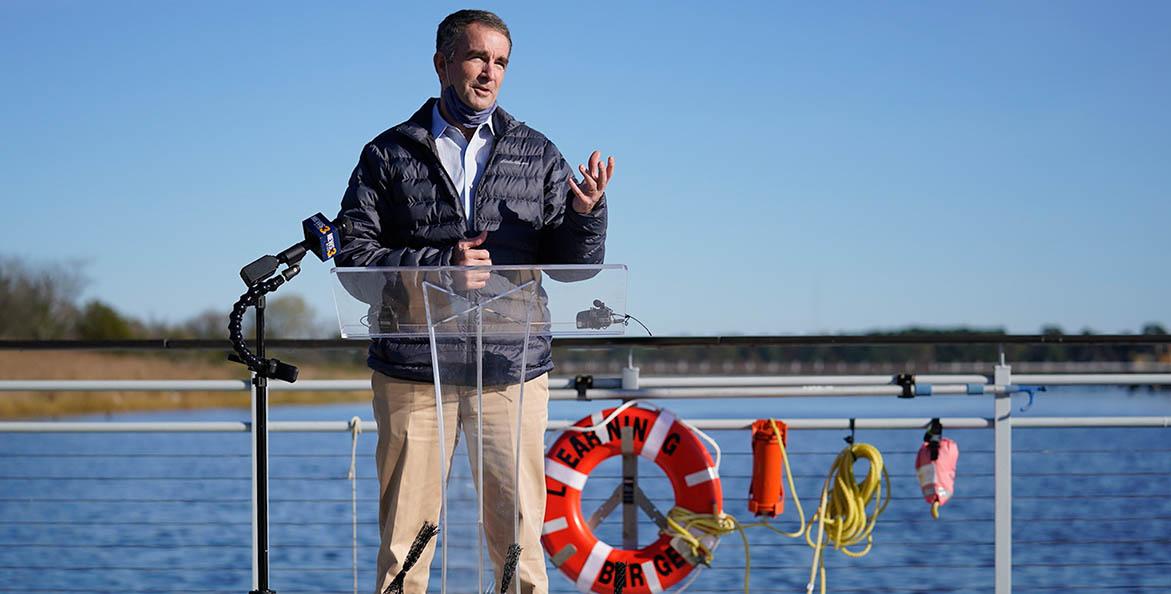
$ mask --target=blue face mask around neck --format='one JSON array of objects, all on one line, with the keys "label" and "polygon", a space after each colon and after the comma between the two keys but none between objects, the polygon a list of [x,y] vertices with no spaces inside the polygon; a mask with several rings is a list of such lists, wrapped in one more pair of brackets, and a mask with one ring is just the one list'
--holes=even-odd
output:
[{"label": "blue face mask around neck", "polygon": [[454,119],[456,124],[464,128],[474,128],[488,121],[497,106],[496,101],[487,109],[478,111],[465,104],[455,91],[453,86],[446,86],[441,95],[442,106],[446,109],[447,115]]}]

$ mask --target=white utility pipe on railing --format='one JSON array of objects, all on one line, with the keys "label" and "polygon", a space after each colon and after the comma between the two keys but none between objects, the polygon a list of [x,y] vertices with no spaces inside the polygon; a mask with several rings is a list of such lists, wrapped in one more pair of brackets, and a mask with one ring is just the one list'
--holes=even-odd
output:
[{"label": "white utility pipe on railing", "polygon": [[[0,422],[0,433],[241,433],[250,431],[250,423],[240,422]],[[1142,417],[1053,417],[1013,418],[1013,426],[1021,428],[1122,427],[1171,427],[1171,417],[1146,416]],[[269,432],[352,432],[349,421],[278,421],[269,423]],[[880,430],[917,429],[926,428],[933,419],[927,418],[856,418],[854,423],[855,429]],[[793,430],[849,430],[850,420],[843,418],[797,418],[785,420],[787,427]],[[694,419],[687,422],[701,430],[748,430],[756,419]],[[994,419],[974,417],[944,417],[939,420],[946,429],[988,429],[994,426]],[[549,420],[547,431],[560,431],[574,423],[568,420]],[[377,428],[375,421],[362,421],[361,428],[363,433],[375,433]]]},{"label": "white utility pipe on railing", "polygon": [[[739,397],[750,388],[802,388],[851,387],[856,393],[859,386],[875,386],[883,388],[881,395],[901,393],[901,387],[894,385],[892,375],[827,375],[823,376],[694,376],[640,377],[639,389],[665,390],[685,387],[693,391],[708,390],[705,394],[712,395],[715,388],[737,389],[731,397]],[[250,380],[0,380],[0,392],[7,391],[248,391],[251,387]],[[1171,374],[1013,374],[1014,383],[1022,385],[1171,385]],[[282,391],[370,391],[370,379],[344,379],[340,380],[301,380],[291,384],[280,382],[272,382],[268,389]],[[990,378],[980,375],[914,375],[917,386],[930,386],[933,394],[967,393],[940,391],[957,389],[972,384],[988,384]],[[626,393],[618,393],[622,385],[621,377],[595,377],[590,392],[595,400],[606,392],[616,398],[628,397]],[[550,387],[552,392],[574,391],[574,380],[570,378],[551,378]],[[679,392],[681,398],[687,398],[687,392]],[[763,393],[758,390],[755,394],[771,396]]]}]

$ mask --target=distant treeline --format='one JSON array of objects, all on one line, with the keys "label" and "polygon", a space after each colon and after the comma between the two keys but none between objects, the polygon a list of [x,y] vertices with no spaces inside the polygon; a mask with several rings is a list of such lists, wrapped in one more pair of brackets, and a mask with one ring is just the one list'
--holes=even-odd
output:
[{"label": "distant treeline", "polygon": [[[999,360],[999,345],[983,343],[979,344],[914,344],[796,346],[724,346],[704,347],[636,348],[636,360],[641,363],[668,361],[691,363],[734,361],[740,364],[751,362],[763,364],[798,362],[802,363],[851,364],[873,363],[892,364],[912,363],[993,362]],[[1008,344],[1004,346],[1006,359],[1015,362],[1031,361],[1068,362],[1137,362],[1154,361],[1171,362],[1171,349],[1164,345],[1065,344],[1045,343],[1041,344]],[[962,340],[965,336],[1007,334],[1003,328],[932,328],[913,326],[898,330],[865,332],[861,335],[876,337],[917,335]],[[629,353],[578,349],[558,349],[556,355],[559,362],[599,363],[625,359]],[[1161,324],[1149,323],[1140,332],[1145,335],[1167,335],[1166,329]],[[1058,326],[1045,326],[1039,334],[1056,337],[1066,335]],[[1093,335],[1088,330],[1080,335]]]},{"label": "distant treeline", "polygon": [[[81,300],[86,284],[83,265],[77,263],[33,266],[11,257],[0,256],[0,339],[21,340],[69,340],[198,339],[223,340],[228,351],[227,329],[230,304],[221,309],[209,309],[177,322],[145,320],[118,310],[115,306],[97,299]],[[267,300],[265,325],[267,338],[338,338],[337,327],[321,322],[315,309],[299,295],[274,296]],[[362,366],[366,354],[360,349],[320,351],[298,351],[297,362]],[[205,351],[182,354],[189,358],[224,361],[224,351]],[[245,317],[245,336],[252,337],[254,316]]]},{"label": "distant treeline", "polygon": [[[177,323],[145,321],[117,310],[113,305],[95,299],[79,302],[85,282],[80,265],[31,266],[10,257],[0,257],[0,339],[83,339],[87,340],[153,338],[226,339],[228,308],[204,311]],[[638,361],[717,362],[727,360],[764,363],[779,362],[871,363],[996,361],[999,348],[993,344],[910,345],[764,346],[637,348]],[[1171,361],[1167,345],[1086,345],[1046,343],[1031,345],[1006,345],[1006,356],[1014,361]],[[272,297],[267,303],[266,336],[273,338],[337,338],[337,329],[322,323],[313,307],[298,295]],[[955,340],[971,334],[1006,334],[1003,328],[936,328],[910,327],[898,330],[867,332],[867,336],[934,335]],[[557,348],[559,362],[583,362],[626,358],[627,352],[619,348],[606,351]],[[1150,322],[1138,331],[1146,335],[1167,335],[1165,326]],[[335,353],[327,358],[363,360],[362,348],[350,353]],[[1066,335],[1059,326],[1044,326],[1039,333],[1050,336]],[[300,350],[298,358],[320,356]],[[1078,334],[1094,334],[1088,329]]]},{"label": "distant treeline", "polygon": [[[188,339],[211,339],[226,338],[229,307],[205,311],[178,322],[147,321],[119,311],[112,305],[95,298],[81,303],[79,298],[86,284],[81,264],[32,267],[12,257],[0,257],[0,339],[51,340],[55,339],[116,340],[157,338]],[[320,323],[311,305],[298,295],[272,297],[267,301],[266,336],[274,338],[333,338],[337,333]]]}]

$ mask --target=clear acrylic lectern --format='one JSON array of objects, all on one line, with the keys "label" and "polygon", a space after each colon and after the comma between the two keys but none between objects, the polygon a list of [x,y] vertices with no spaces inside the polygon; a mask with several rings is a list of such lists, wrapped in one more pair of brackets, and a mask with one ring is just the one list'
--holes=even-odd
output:
[{"label": "clear acrylic lectern", "polygon": [[[519,443],[524,406],[524,382],[540,371],[536,354],[546,352],[553,336],[616,336],[624,332],[626,305],[626,267],[622,265],[558,265],[554,266],[434,267],[361,267],[332,269],[334,295],[342,338],[417,342],[420,353],[429,350],[429,357],[409,363],[430,370],[434,384],[438,427],[442,502],[439,521],[440,591],[446,593],[448,574],[448,542],[465,543],[464,537],[476,539],[478,592],[485,592],[483,558],[485,518],[512,517],[514,544],[519,510],[513,493],[517,493]],[[464,422],[475,426],[464,428],[477,492],[476,535],[449,535],[447,487],[450,471],[444,445],[454,436],[453,408]],[[495,566],[501,568],[506,551],[497,543],[488,550]],[[496,464],[486,470],[481,452],[495,453]],[[500,435],[515,436],[515,443],[501,443]],[[491,424],[485,444],[485,416]],[[518,405],[503,404],[515,395]],[[430,571],[425,566],[411,571]]]}]

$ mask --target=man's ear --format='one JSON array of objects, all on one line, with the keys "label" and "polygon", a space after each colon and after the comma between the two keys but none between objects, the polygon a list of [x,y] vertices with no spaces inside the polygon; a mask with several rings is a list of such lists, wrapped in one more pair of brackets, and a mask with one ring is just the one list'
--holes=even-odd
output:
[{"label": "man's ear", "polygon": [[446,73],[446,57],[440,52],[438,51],[434,54],[433,59],[434,67],[441,84],[441,88],[445,88],[447,86]]}]

